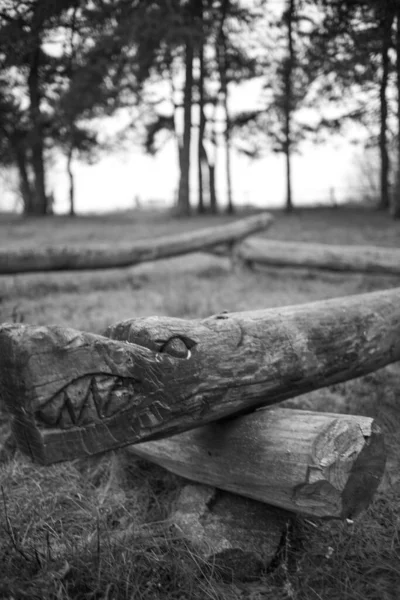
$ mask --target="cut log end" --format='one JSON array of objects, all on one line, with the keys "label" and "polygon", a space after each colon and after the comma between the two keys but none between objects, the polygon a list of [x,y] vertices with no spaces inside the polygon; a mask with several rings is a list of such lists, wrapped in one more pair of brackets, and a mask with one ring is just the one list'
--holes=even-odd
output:
[{"label": "cut log end", "polygon": [[367,424],[348,420],[344,416],[328,424],[326,428],[315,440],[312,451],[312,462],[307,469],[306,482],[295,487],[293,495],[294,506],[301,512],[315,513],[322,517],[354,518],[369,506],[383,476],[386,462],[386,454],[383,435],[378,425],[373,421]]}]

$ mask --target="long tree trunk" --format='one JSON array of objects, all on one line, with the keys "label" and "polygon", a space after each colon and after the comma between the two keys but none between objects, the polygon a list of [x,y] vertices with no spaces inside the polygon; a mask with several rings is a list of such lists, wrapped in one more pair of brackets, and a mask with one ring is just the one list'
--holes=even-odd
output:
[{"label": "long tree trunk", "polygon": [[397,6],[396,11],[396,76],[397,98],[397,153],[396,176],[396,181],[394,193],[392,200],[392,216],[397,219],[400,218],[400,6]]},{"label": "long tree trunk", "polygon": [[26,153],[26,146],[23,139],[24,136],[17,132],[13,135],[9,136],[3,127],[2,130],[7,137],[12,149],[19,176],[19,187],[23,203],[23,210],[24,214],[28,215],[33,213],[34,203],[34,195],[28,172],[28,163]]},{"label": "long tree trunk", "polygon": [[213,164],[209,163],[208,167],[209,169],[209,175],[210,197],[210,210],[212,214],[218,214],[218,201],[216,192],[215,173],[215,163]]},{"label": "long tree trunk", "polygon": [[198,0],[197,4],[198,16],[200,22],[201,32],[198,45],[199,71],[198,87],[199,101],[199,123],[198,146],[198,153],[197,157],[198,161],[198,211],[200,214],[205,212],[204,197],[203,172],[205,157],[204,139],[206,122],[204,110],[204,56],[203,5],[203,0]]},{"label": "long tree trunk", "polygon": [[31,185],[29,178],[27,167],[27,163],[25,151],[18,145],[15,152],[16,159],[19,176],[20,184],[20,190],[23,201],[23,206],[24,214],[28,215],[32,214],[33,210],[34,200],[33,193]]},{"label": "long tree trunk", "polygon": [[208,163],[209,175],[210,201],[210,212],[213,214],[217,214],[218,210],[218,200],[216,190],[216,176],[215,178],[216,171],[218,148],[218,144],[216,126],[216,119],[217,109],[218,103],[216,98],[215,100],[212,121],[211,135],[210,135],[212,146],[212,154],[211,158]]},{"label": "long tree trunk", "polygon": [[184,98],[184,124],[183,141],[180,164],[180,176],[178,198],[178,213],[181,215],[190,215],[190,154],[191,138],[192,116],[193,66],[193,44],[189,36],[186,42],[185,61],[185,75]]},{"label": "long tree trunk", "polygon": [[35,179],[35,200],[33,210],[34,214],[43,215],[47,214],[47,201],[45,185],[44,148],[42,121],[40,106],[39,71],[40,42],[37,39],[37,44],[32,57],[28,79],[28,84],[30,103],[30,112],[31,130],[30,134],[31,140],[31,148],[32,156],[31,161]]},{"label": "long tree trunk", "polygon": [[391,10],[388,6],[388,2],[385,2],[383,9],[384,13],[381,21],[382,43],[381,51],[382,73],[380,84],[380,128],[379,145],[381,161],[381,165],[380,182],[381,192],[379,208],[386,210],[390,205],[389,179],[390,165],[388,150],[388,127],[387,122],[388,116],[387,89],[388,85],[390,64],[389,51],[391,43],[391,33],[393,21],[393,15]]},{"label": "long tree trunk", "polygon": [[286,160],[286,210],[289,212],[293,210],[291,172],[292,131],[293,90],[293,72],[295,57],[293,35],[293,23],[295,7],[294,0],[288,0],[288,5],[286,13],[288,36],[288,55],[285,61],[284,70],[284,84],[285,88],[284,101],[284,128],[285,140],[284,149]]},{"label": "long tree trunk", "polygon": [[231,137],[230,133],[231,129],[230,118],[228,104],[228,88],[227,81],[225,81],[224,86],[223,104],[224,108],[226,125],[224,134],[225,142],[226,156],[225,154],[226,162],[227,192],[227,199],[228,203],[227,210],[228,214],[234,214],[234,209],[232,187],[231,155]]},{"label": "long tree trunk", "polygon": [[70,205],[69,212],[70,216],[75,216],[75,193],[74,176],[72,168],[73,152],[73,147],[71,141],[71,146],[68,153],[67,160],[67,171],[69,179],[69,199]]},{"label": "long tree trunk", "polygon": [[220,81],[222,98],[222,104],[225,115],[225,129],[224,134],[226,158],[225,166],[226,168],[227,195],[227,212],[231,214],[234,210],[232,194],[231,156],[230,121],[228,102],[227,54],[225,33],[224,30],[225,20],[229,10],[229,0],[224,0],[222,7],[222,12],[218,37],[217,36],[216,50]]},{"label": "long tree trunk", "polygon": [[19,189],[22,197],[23,205],[23,211],[25,215],[33,214],[34,196],[28,172],[28,163],[26,153],[26,144],[24,143],[26,136],[19,131],[15,130],[11,133],[0,121],[0,133],[7,139],[10,146],[18,173],[19,181]]}]

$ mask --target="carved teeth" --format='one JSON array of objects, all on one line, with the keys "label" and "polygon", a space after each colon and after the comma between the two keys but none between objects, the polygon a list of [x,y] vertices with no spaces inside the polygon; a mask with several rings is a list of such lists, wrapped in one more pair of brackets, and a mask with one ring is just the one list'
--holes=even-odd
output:
[{"label": "carved teeth", "polygon": [[100,374],[81,377],[67,386],[38,410],[34,417],[45,427],[57,427],[65,429],[75,426],[81,426],[108,418],[114,414],[119,412],[132,405],[132,398],[135,394],[135,387],[139,382],[131,378],[126,378]]}]

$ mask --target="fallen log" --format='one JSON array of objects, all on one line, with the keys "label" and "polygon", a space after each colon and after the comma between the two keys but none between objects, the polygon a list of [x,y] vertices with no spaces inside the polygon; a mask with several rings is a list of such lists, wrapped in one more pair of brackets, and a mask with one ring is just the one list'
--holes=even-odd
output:
[{"label": "fallen log", "polygon": [[224,225],[197,230],[177,235],[140,240],[136,242],[125,244],[65,247],[61,246],[26,248],[11,250],[7,248],[0,249],[0,274],[12,274],[16,273],[55,270],[90,269],[101,269],[130,266],[147,261],[153,261],[207,249],[220,244],[233,244],[249,235],[269,227],[273,219],[268,213],[262,213]]},{"label": "fallen log", "polygon": [[235,247],[235,254],[243,262],[265,266],[301,268],[315,269],[344,272],[353,272],[400,275],[400,249],[366,246],[339,246],[315,243],[289,242],[252,237],[243,241]]},{"label": "fallen log", "polygon": [[232,415],[248,412],[262,405],[269,405],[303,393],[363,375],[400,359],[400,288],[269,310],[218,314],[203,320],[187,320],[172,318],[140,318],[117,324],[101,336],[61,327],[40,327],[12,324],[0,326],[0,395],[13,415],[14,429],[19,446],[36,460],[45,464],[97,453],[130,444],[172,435]]},{"label": "fallen log", "polygon": [[317,517],[342,518],[353,518],[368,506],[383,476],[386,458],[383,436],[379,428],[372,419],[367,417],[277,408],[260,410],[239,418],[221,421],[165,439],[138,444],[128,448],[129,452],[156,463],[178,475],[194,481],[209,485],[291,511]]}]

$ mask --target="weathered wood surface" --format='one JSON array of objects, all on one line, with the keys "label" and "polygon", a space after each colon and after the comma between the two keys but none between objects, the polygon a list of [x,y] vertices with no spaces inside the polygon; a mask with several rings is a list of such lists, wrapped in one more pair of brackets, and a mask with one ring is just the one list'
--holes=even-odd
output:
[{"label": "weathered wood surface", "polygon": [[268,408],[234,419],[226,420],[164,439],[130,446],[128,450],[134,454],[158,464],[183,477],[289,510],[316,517],[353,518],[368,506],[383,476],[386,457],[383,436],[379,428],[372,419],[367,417],[277,408]]},{"label": "weathered wood surface", "polygon": [[235,253],[242,261],[266,266],[317,269],[335,271],[400,275],[400,249],[368,246],[350,246],[295,242],[289,242],[251,237],[238,244],[235,248]]},{"label": "weathered wood surface", "polygon": [[132,243],[118,244],[113,245],[107,244],[92,246],[61,246],[26,248],[11,250],[7,248],[0,248],[0,274],[11,274],[25,272],[56,270],[89,269],[100,269],[131,266],[139,263],[167,258],[206,249],[219,244],[234,243],[253,233],[267,229],[274,220],[269,213],[262,213],[224,225],[206,228],[177,235],[140,240]]},{"label": "weathered wood surface", "polygon": [[191,544],[204,561],[212,566],[213,571],[229,581],[251,581],[259,578],[276,557],[282,538],[293,515],[256,501],[207,486],[189,484],[183,488],[177,500],[175,510],[170,519],[180,532]]},{"label": "weathered wood surface", "polygon": [[0,394],[14,415],[14,427],[19,445],[37,461],[50,463],[105,451],[125,445],[163,437],[194,428],[230,415],[238,414],[365,374],[400,359],[400,288],[384,291],[274,309],[238,313],[223,313],[201,320],[150,317],[131,320],[114,325],[102,336],[60,327],[39,327],[19,325],[5,325],[0,328]]}]

